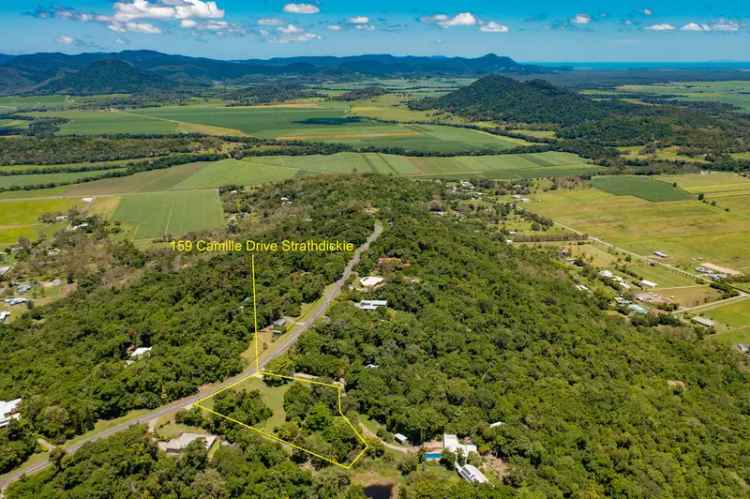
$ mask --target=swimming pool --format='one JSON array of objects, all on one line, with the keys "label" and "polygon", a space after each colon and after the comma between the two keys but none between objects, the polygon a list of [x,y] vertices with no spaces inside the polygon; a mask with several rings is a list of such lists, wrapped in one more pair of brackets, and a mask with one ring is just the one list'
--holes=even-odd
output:
[{"label": "swimming pool", "polygon": [[439,461],[443,456],[442,452],[428,452],[423,455],[423,459],[425,463],[426,462]]}]

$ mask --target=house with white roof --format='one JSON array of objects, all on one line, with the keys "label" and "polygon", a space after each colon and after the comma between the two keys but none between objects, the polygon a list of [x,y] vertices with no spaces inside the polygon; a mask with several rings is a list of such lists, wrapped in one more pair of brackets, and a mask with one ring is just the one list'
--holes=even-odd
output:
[{"label": "house with white roof", "polygon": [[478,453],[476,445],[472,444],[464,444],[459,442],[457,435],[451,434],[444,434],[443,441],[443,448],[453,453],[462,455],[468,457],[472,453]]},{"label": "house with white roof", "polygon": [[388,300],[364,300],[357,304],[357,307],[363,310],[376,310],[379,308],[388,306]]},{"label": "house with white roof", "polygon": [[7,311],[0,311],[0,323],[5,322],[5,320],[9,318],[11,314]]},{"label": "house with white roof", "polygon": [[7,426],[12,419],[18,419],[20,415],[18,413],[22,399],[14,399],[16,400],[4,401],[0,401],[0,428]]},{"label": "house with white roof", "polygon": [[360,279],[360,283],[362,287],[369,290],[374,289],[380,285],[384,282],[384,278],[377,276],[369,276]]},{"label": "house with white roof", "polygon": [[144,356],[150,353],[152,349],[152,347],[139,347],[141,348],[137,348],[130,353],[130,358],[133,359],[139,359]]},{"label": "house with white roof", "polygon": [[396,433],[395,435],[394,433],[394,439],[400,444],[404,445],[408,443],[408,438],[404,435],[400,433]]},{"label": "house with white roof", "polygon": [[640,286],[646,288],[655,288],[659,285],[656,283],[645,279],[640,281]]},{"label": "house with white roof", "polygon": [[202,440],[206,448],[210,449],[218,437],[214,435],[206,435],[191,433],[184,433],[176,438],[166,442],[160,442],[158,445],[159,448],[169,454],[179,454],[193,442],[197,440]]},{"label": "house with white roof", "polygon": [[471,483],[485,484],[489,482],[483,473],[477,468],[471,464],[467,464],[463,466],[456,464],[456,469],[460,476],[465,480]]}]

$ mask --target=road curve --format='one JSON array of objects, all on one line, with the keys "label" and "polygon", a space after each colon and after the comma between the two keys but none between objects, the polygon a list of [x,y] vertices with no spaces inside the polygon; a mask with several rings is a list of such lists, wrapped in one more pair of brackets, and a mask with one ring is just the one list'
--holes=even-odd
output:
[{"label": "road curve", "polygon": [[[384,230],[381,222],[376,221],[373,232],[361,246],[356,249],[339,279],[325,290],[323,297],[303,322],[297,324],[281,344],[275,345],[273,353],[264,357],[261,361],[261,369],[271,361],[286,353],[296,342],[302,334],[311,328],[315,322],[324,316],[334,301],[340,294],[345,284],[360,261],[361,257],[380,236]],[[74,453],[87,443],[107,438],[136,425],[148,423],[164,416],[173,414],[227,387],[256,374],[257,370],[255,366],[251,366],[239,374],[218,383],[203,385],[196,394],[160,407],[148,413],[121,423],[91,435],[71,445],[63,446],[66,452],[70,454]],[[0,478],[0,497],[7,487],[23,477],[44,470],[50,463],[46,457],[44,460],[18,469],[7,474]]]}]

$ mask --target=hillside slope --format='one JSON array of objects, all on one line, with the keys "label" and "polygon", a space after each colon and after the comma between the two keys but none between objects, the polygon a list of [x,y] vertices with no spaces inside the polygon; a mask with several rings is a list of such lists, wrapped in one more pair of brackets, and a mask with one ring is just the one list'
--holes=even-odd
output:
[{"label": "hillside slope", "polygon": [[39,89],[37,93],[50,94],[87,95],[117,93],[133,93],[154,90],[166,90],[174,87],[174,83],[167,80],[156,74],[140,71],[130,64],[119,60],[102,60],[94,63],[78,72],[65,75],[48,83]]},{"label": "hillside slope", "polygon": [[608,112],[605,106],[577,93],[556,87],[542,80],[520,82],[504,76],[493,75],[485,77],[468,86],[441,97],[427,99],[412,104],[413,107],[424,109],[437,109],[449,112],[475,120],[490,120],[529,123],[546,123],[567,125],[604,117]]}]

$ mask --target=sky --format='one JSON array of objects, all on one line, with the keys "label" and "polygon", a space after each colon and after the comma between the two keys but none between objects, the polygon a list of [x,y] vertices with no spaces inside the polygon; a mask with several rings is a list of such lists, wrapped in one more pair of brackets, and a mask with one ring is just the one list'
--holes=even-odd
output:
[{"label": "sky", "polygon": [[269,0],[63,0],[59,3],[38,3],[33,0],[0,0],[0,30],[3,34],[0,53],[19,54],[38,52],[72,53],[147,49],[170,53],[226,59],[264,58],[309,55],[346,55],[380,53],[400,55],[439,55],[476,57],[492,52],[524,62],[647,61],[750,61],[750,0],[596,0],[532,0],[511,2],[495,0],[380,0],[363,2],[355,0],[300,0],[296,2]]}]

